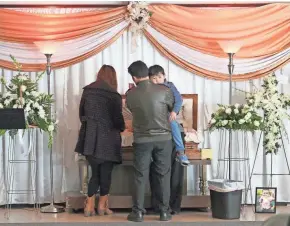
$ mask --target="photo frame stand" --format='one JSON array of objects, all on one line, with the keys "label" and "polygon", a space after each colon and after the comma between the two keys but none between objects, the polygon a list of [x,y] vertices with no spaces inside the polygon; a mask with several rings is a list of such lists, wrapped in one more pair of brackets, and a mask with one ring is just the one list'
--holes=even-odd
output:
[{"label": "photo frame stand", "polygon": [[[28,156],[22,159],[18,159],[16,156],[17,151],[19,154],[19,149],[16,144],[17,142],[17,133],[11,131],[11,132],[8,136],[9,142],[8,140],[8,145],[7,156],[5,153],[5,167],[6,171],[4,184],[5,184],[6,194],[5,215],[6,219],[10,218],[11,209],[13,204],[13,199],[15,195],[25,195],[31,199],[33,203],[33,209],[37,214],[40,208],[38,192],[37,191],[37,155],[36,146],[37,128],[30,128],[25,130],[25,133],[28,133],[29,145]],[[20,175],[17,171],[16,165],[20,165],[23,167],[27,167],[28,171],[28,181],[27,188],[23,189],[14,189],[17,182],[17,175]],[[17,132],[20,133],[20,131]]]},{"label": "photo frame stand", "polygon": [[[37,213],[40,207],[38,199],[37,186],[37,160],[36,145],[37,127],[32,127],[26,128],[25,113],[23,108],[14,109],[7,108],[5,109],[0,109],[0,130],[7,130],[8,136],[8,148],[7,152],[4,152],[4,159],[3,163],[4,175],[2,175],[4,179],[4,183],[6,195],[5,211],[4,214],[7,219],[9,219],[12,205],[14,200],[13,199],[15,195],[25,195],[31,198],[33,203],[34,209]],[[21,132],[17,130],[23,130],[28,133],[29,141],[28,155],[23,159],[18,159],[16,156],[17,151],[20,149],[16,147],[17,134]],[[28,186],[24,189],[16,189],[15,185],[20,174],[16,170],[16,165],[20,165],[28,168]]]}]

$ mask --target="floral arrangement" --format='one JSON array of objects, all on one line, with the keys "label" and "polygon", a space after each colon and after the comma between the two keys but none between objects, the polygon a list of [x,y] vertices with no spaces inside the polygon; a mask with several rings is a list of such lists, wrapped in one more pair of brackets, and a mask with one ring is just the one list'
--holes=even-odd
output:
[{"label": "floral arrangement", "polygon": [[[57,123],[55,119],[50,118],[50,114],[51,106],[53,102],[52,95],[41,93],[37,91],[37,83],[41,78],[44,72],[37,76],[35,80],[30,79],[27,74],[21,72],[22,65],[17,62],[15,58],[11,56],[14,65],[18,72],[16,75],[12,77],[12,78],[9,84],[3,76],[0,81],[5,87],[5,92],[2,94],[0,94],[0,108],[24,108],[27,128],[30,127],[37,127],[44,131],[48,133],[49,137],[49,147],[53,146],[52,145],[53,139],[53,134],[56,130]],[[7,131],[1,129],[0,136],[4,135]]]},{"label": "floral arrangement", "polygon": [[209,124],[209,130],[212,131],[216,129],[227,129],[238,130],[249,131],[260,130],[263,126],[263,122],[262,117],[261,117],[255,112],[253,108],[248,105],[242,105],[237,104],[233,105],[219,105],[219,107],[217,111],[211,115],[211,120]]},{"label": "floral arrangement", "polygon": [[290,117],[287,112],[287,107],[290,107],[290,97],[282,93],[279,94],[277,84],[278,86],[278,81],[274,73],[264,78],[262,88],[258,90],[257,88],[253,93],[248,93],[246,97],[247,102],[249,106],[256,109],[260,109],[264,111],[264,131],[265,133],[264,146],[266,149],[266,153],[277,153],[278,149],[280,146],[282,130],[286,131],[283,126],[283,120]]},{"label": "floral arrangement", "polygon": [[129,29],[132,33],[132,40],[134,45],[137,46],[137,37],[141,34],[143,29],[145,29],[149,20],[152,15],[148,8],[148,3],[140,1],[135,1],[137,2],[130,2],[130,3],[127,8],[128,12],[127,17],[126,15],[126,20],[130,22],[130,25]]}]

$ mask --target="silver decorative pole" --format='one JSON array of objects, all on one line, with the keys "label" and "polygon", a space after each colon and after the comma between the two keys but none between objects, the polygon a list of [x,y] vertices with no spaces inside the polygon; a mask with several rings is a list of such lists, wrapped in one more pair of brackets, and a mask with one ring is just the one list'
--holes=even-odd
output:
[{"label": "silver decorative pole", "polygon": [[[227,53],[229,57],[228,72],[229,70],[229,104],[232,105],[232,76],[234,68],[233,61],[233,59],[234,53]],[[229,180],[231,180],[231,161],[232,143],[232,131],[233,130],[229,129],[229,148],[228,152],[229,164]]]},{"label": "silver decorative pole", "polygon": [[[39,47],[42,53],[46,56],[47,62],[46,67],[47,79],[48,95],[52,94],[51,93],[50,90],[50,83],[51,83],[50,79],[51,69],[51,65],[50,60],[52,56],[56,49],[56,43],[50,42],[36,42],[35,44]],[[41,208],[40,211],[43,213],[57,213],[64,212],[64,207],[55,205],[54,202],[54,187],[53,178],[54,180],[53,173],[53,150],[51,146],[50,149],[50,179],[50,183],[51,197],[50,204]],[[53,118],[52,117],[52,110],[50,106],[49,113],[49,119]]]},{"label": "silver decorative pole", "polygon": [[[229,104],[232,105],[232,77],[234,69],[233,58],[234,54],[238,52],[242,45],[243,44],[239,41],[233,41],[229,40],[231,41],[222,41],[218,42],[218,43],[225,53],[227,53],[229,58],[228,70],[229,74]],[[228,155],[229,169],[229,173],[228,177],[230,181],[231,179],[231,174],[232,148],[232,131],[233,130],[229,129],[229,138]]]}]

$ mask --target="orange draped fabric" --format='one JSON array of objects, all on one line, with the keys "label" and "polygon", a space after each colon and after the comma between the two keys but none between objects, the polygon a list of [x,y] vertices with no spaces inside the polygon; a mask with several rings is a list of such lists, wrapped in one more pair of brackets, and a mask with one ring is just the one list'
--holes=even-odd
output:
[{"label": "orange draped fabric", "polygon": [[153,14],[150,20],[150,25],[158,31],[169,38],[197,51],[219,57],[225,56],[217,41],[236,40],[243,42],[242,49],[237,53],[235,57],[242,58],[264,57],[275,54],[290,47],[290,4],[270,4],[261,7],[245,8],[198,8],[186,7],[175,5],[150,5],[149,9]]},{"label": "orange draped fabric", "polygon": [[[262,59],[280,53],[290,47],[290,4],[271,4],[259,7],[247,8],[195,8],[161,4],[163,5],[150,5],[149,9],[153,14],[149,22],[154,29],[170,39],[198,52],[223,58],[227,57],[218,44],[218,41],[237,40],[243,43],[242,49],[236,54],[234,58],[257,58]],[[75,41],[80,38],[107,31],[124,21],[127,10],[126,6],[111,9],[91,11],[67,14],[35,14],[6,9],[0,9],[0,41],[8,43],[18,43],[22,45],[31,44],[36,41],[52,40],[57,41]],[[184,68],[199,75],[212,79],[221,80],[228,80],[228,75],[202,68],[181,58],[172,49],[167,49],[153,36],[145,29],[145,35],[160,52],[174,62]],[[79,56],[72,56],[68,59],[53,63],[54,68],[66,67],[82,61],[106,48],[118,38],[126,28],[121,29],[111,37],[96,47],[85,51]],[[278,69],[290,61],[290,57],[286,57],[280,59],[269,67],[246,74],[234,75],[233,79],[237,81],[258,78],[268,74]],[[23,63],[23,70],[28,71],[38,71],[44,68],[44,64],[33,64]],[[0,59],[0,67],[14,69],[12,64],[5,56]],[[8,47],[4,45],[3,49]]]},{"label": "orange draped fabric", "polygon": [[[227,74],[223,74],[205,69],[189,63],[176,55],[172,52],[166,49],[152,37],[149,33],[145,31],[145,34],[148,39],[157,49],[160,53],[181,67],[193,73],[206,78],[215,80],[224,81],[228,81],[229,79],[229,75]],[[271,67],[265,67],[265,69],[249,73],[237,75],[233,75],[232,79],[234,80],[232,81],[242,81],[256,79],[266,76],[282,67],[288,63],[290,63],[290,57],[289,57],[281,61],[278,61],[276,64]]]},{"label": "orange draped fabric", "polygon": [[6,9],[0,9],[0,40],[8,42],[28,43],[32,43],[35,41],[43,41],[48,40],[61,41],[75,39],[87,35],[104,31],[109,28],[110,28],[124,20],[127,8],[124,6],[102,11],[94,11],[66,14],[47,14],[43,15],[37,14],[27,13]]}]

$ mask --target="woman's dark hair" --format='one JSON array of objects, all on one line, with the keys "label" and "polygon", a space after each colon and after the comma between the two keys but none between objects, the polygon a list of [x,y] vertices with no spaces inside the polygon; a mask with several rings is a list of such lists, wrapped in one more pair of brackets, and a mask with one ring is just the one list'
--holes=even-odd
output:
[{"label": "woman's dark hair", "polygon": [[165,75],[165,71],[164,71],[163,67],[162,67],[159,65],[154,65],[150,67],[149,68],[149,76],[153,76],[158,74],[160,73],[164,75]]},{"label": "woman's dark hair", "polygon": [[117,78],[115,69],[112,66],[108,65],[103,65],[99,71],[97,75],[97,81],[102,81],[106,82],[109,86],[115,90],[117,90],[118,86]]}]

